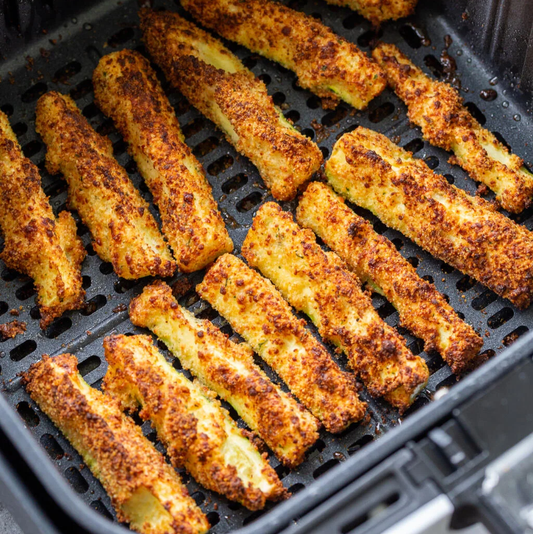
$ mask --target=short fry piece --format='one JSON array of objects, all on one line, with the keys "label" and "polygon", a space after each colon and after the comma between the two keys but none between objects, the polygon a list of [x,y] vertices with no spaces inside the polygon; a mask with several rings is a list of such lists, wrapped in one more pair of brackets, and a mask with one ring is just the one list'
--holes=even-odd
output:
[{"label": "short fry piece", "polygon": [[338,256],[332,252],[324,253],[310,230],[300,228],[294,221],[291,214],[284,212],[278,204],[269,201],[259,209],[242,247],[242,254],[251,266],[257,268],[274,283],[290,304],[310,317],[324,339],[338,346],[345,352],[354,371],[359,374],[372,395],[382,396],[401,410],[408,408],[427,381],[429,374],[425,361],[411,353],[398,333],[381,319],[373,307],[370,299],[361,289],[359,280],[345,268]]},{"label": "short fry piece", "polygon": [[317,145],[300,133],[288,122],[267,93],[265,84],[243,65],[240,60],[212,36],[174,13],[142,9],[140,13],[143,36],[150,54],[161,68],[169,81],[185,95],[188,100],[223,131],[228,141],[240,152],[252,161],[275,198],[281,200],[289,200],[294,197],[299,186],[306,182],[320,167],[323,157]]},{"label": "short fry piece", "polygon": [[276,372],[298,398],[324,425],[329,432],[340,432],[352,423],[360,420],[365,414],[366,404],[360,401],[356,392],[354,378],[340,369],[323,346],[306,330],[304,321],[296,318],[287,303],[269,280],[264,278],[235,256],[227,254],[220,257],[207,273],[202,283],[196,287],[202,298],[208,301]]},{"label": "short fry piece", "polygon": [[4,249],[0,255],[7,267],[21,272],[31,277],[37,290],[37,300],[42,318],[40,322],[41,328],[46,328],[54,318],[61,316],[65,311],[81,308],[84,304],[85,293],[83,289],[80,268],[86,253],[81,242],[76,233],[76,225],[70,213],[64,211],[56,218],[41,185],[41,181],[37,167],[24,156],[6,115],[0,111],[0,227],[5,239]]},{"label": "short fry piece", "polygon": [[318,421],[291,397],[271,382],[262,370],[254,364],[252,351],[247,345],[234,343],[214,325],[207,320],[197,319],[174,299],[171,288],[161,281],[145,287],[142,294],[130,302],[130,318],[135,325],[149,328],[159,337],[180,361],[184,368],[188,369],[204,384],[232,405],[249,427],[259,435],[285,465],[294,467],[303,461],[305,452],[318,438]]},{"label": "short fry piece", "polygon": [[198,534],[206,532],[210,527],[207,519],[190,496],[176,473],[163,457],[143,435],[140,428],[121,412],[117,402],[88,385],[78,373],[76,358],[70,354],[63,354],[52,358],[46,355],[23,375],[23,380],[31,397],[50,418],[82,456],[88,467],[100,481],[110,497],[120,522],[128,522],[131,528],[143,534]]},{"label": "short fry piece", "polygon": [[330,4],[344,6],[348,7],[358,12],[364,17],[372,22],[375,26],[379,26],[383,22],[387,20],[395,20],[409,16],[413,13],[418,0],[325,0]]},{"label": "short fry piece", "polygon": [[239,0],[181,0],[181,4],[202,24],[225,38],[236,42],[279,63],[297,74],[299,84],[327,101],[334,108],[341,99],[357,109],[362,109],[387,86],[382,70],[354,44],[337,35],[325,25],[311,17],[271,0],[248,0],[244,2]]},{"label": "short fry piece", "polygon": [[326,167],[328,181],[339,194],[373,213],[385,224],[401,232],[430,253],[485,285],[520,308],[528,308],[533,297],[533,237],[531,233],[494,210],[493,206],[482,198],[470,196],[460,189],[448,183],[444,177],[433,173],[423,161],[414,159],[410,153],[397,146],[382,134],[360,127],[354,131],[344,135],[337,141]]},{"label": "short fry piece", "polygon": [[96,102],[105,114],[111,117],[124,138],[129,144],[129,149],[152,193],[161,214],[163,231],[173,251],[180,270],[184,272],[192,272],[203,268],[223,253],[232,251],[233,246],[202,168],[183,139],[177,118],[148,61],[136,51],[124,50],[103,57],[92,75]]},{"label": "short fry piece", "polygon": [[384,70],[390,84],[401,99],[406,103],[410,120],[422,129],[424,137],[432,144],[454,153],[450,161],[461,166],[475,180],[483,183],[496,194],[496,198],[504,209],[518,214],[531,204],[533,193],[533,176],[523,165],[523,160],[509,151],[491,132],[483,128],[463,105],[463,101],[456,89],[444,82],[439,82],[428,77],[417,67],[393,44],[380,43],[372,54]]},{"label": "short fry piece", "polygon": [[297,219],[300,225],[311,229],[335,252],[342,258],[358,278],[386,297],[399,312],[401,325],[407,328],[424,341],[426,351],[437,350],[456,374],[466,370],[484,342],[471,326],[462,321],[452,308],[432,284],[419,277],[415,269],[397,250],[393,243],[373,230],[371,224],[355,213],[325,184],[312,182],[301,198],[297,211]]},{"label": "short fry piece", "polygon": [[229,499],[239,502],[251,510],[257,510],[263,508],[267,499],[277,500],[286,493],[275,471],[243,433],[220,405],[211,392],[197,382],[192,382],[172,367],[153,344],[149,336],[134,336],[115,335],[104,338],[105,355],[109,365],[103,384],[104,390],[121,404],[122,408],[133,411],[141,407],[141,418],[150,419],[167,450],[173,467],[184,468],[203,486],[224,495]]},{"label": "short fry piece", "polygon": [[113,157],[112,145],[109,139],[96,133],[83,116],[71,98],[55,92],[49,92],[39,99],[36,111],[36,129],[47,145],[46,164],[50,173],[55,174],[61,172],[68,183],[68,197],[70,206],[77,210],[83,222],[90,230],[94,249],[103,261],[111,262],[117,275],[127,279],[135,279],[151,275],[166,277],[172,275],[176,266],[147,204],[142,198],[129,179],[126,172]]}]

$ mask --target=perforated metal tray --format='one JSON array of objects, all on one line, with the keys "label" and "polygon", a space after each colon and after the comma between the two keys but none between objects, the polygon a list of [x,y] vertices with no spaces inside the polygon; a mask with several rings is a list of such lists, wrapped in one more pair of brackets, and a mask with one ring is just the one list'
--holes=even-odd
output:
[{"label": "perforated metal tray", "polygon": [[[0,343],[0,364],[5,396],[82,500],[105,516],[114,519],[110,500],[72,447],[37,408],[21,386],[17,376],[45,353],[73,352],[78,358],[82,375],[92,386],[99,387],[106,368],[101,339],[110,332],[129,333],[142,332],[129,323],[126,306],[149,280],[134,282],[117,279],[110,265],[101,261],[92,250],[87,229],[79,222],[79,232],[89,253],[82,269],[89,305],[86,311],[67,313],[42,333],[31,280],[0,265],[0,323],[16,319],[27,323],[26,334]],[[26,47],[0,62],[0,108],[7,113],[26,155],[38,165],[43,175],[43,186],[56,213],[66,206],[66,184],[61,178],[48,175],[44,168],[45,147],[34,130],[36,99],[49,89],[70,94],[94,127],[112,139],[117,158],[148,202],[152,199],[118,133],[93,103],[91,74],[101,56],[117,49],[131,48],[143,51],[134,1],[98,3]],[[486,68],[460,38],[464,16],[457,12],[453,21],[428,2],[421,2],[415,17],[387,25],[376,35],[366,20],[347,9],[330,6],[319,0],[296,0],[290,5],[313,15],[368,52],[372,39],[378,37],[398,44],[417,64],[443,78],[446,74],[439,59],[450,39],[448,53],[457,62],[457,73],[467,105],[482,124],[512,146],[513,150],[527,161],[533,160],[533,150],[527,142],[532,121],[523,96],[506,82],[494,84],[495,71]],[[448,154],[422,141],[420,130],[409,125],[403,105],[388,88],[361,113],[342,103],[335,111],[322,110],[319,99],[296,85],[293,73],[236,45],[228,45],[266,84],[274,100],[302,132],[317,141],[326,158],[338,137],[360,125],[380,131],[411,151],[455,185],[473,193],[477,186],[460,168],[447,164]],[[258,205],[271,199],[256,169],[224,140],[222,135],[163,80],[164,86],[175,109],[188,144],[204,166],[238,253]],[[527,331],[533,316],[533,310],[522,312],[461,273],[435,260],[397,232],[388,229],[368,213],[354,208],[374,223],[375,230],[390,238],[423,277],[434,282],[457,312],[484,337],[484,354],[495,359],[503,349]],[[313,482],[333,468],[348,470],[354,460],[345,462],[402,421],[396,412],[363,392],[362,396],[369,404],[370,420],[335,436],[323,432],[304,463],[291,473],[271,455],[270,460],[287,488],[295,494],[311,486],[308,498],[313,498]],[[253,513],[204,489],[182,473],[190,492],[213,524],[213,532],[224,533],[245,526],[272,508]],[[453,386],[456,380],[439,355],[422,353],[422,342],[400,328],[411,350],[425,358],[432,373],[427,387],[404,418],[433,401],[435,394]],[[191,290],[180,298],[180,303],[231,333],[230,327]],[[382,297],[372,299],[381,316],[391,325],[397,325],[399,315]],[[512,218],[532,228],[532,209]],[[495,89],[497,98],[489,103],[480,97],[481,90]],[[158,1],[156,6],[181,11],[178,5],[170,1]],[[150,440],[156,441],[155,434],[147,422],[142,427]],[[201,272],[188,277],[194,285],[203,277]],[[166,356],[179,368],[177,361],[161,346]],[[296,203],[284,203],[292,210]]]}]

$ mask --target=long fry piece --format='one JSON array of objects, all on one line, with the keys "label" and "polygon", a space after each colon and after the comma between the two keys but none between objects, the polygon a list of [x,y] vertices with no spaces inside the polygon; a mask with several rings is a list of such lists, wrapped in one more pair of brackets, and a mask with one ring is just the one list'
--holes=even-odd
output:
[{"label": "long fry piece", "polygon": [[493,206],[482,198],[470,196],[460,189],[448,183],[444,177],[433,173],[423,161],[414,159],[410,153],[397,146],[382,134],[360,127],[353,132],[344,135],[337,141],[326,167],[326,173],[330,183],[337,192],[352,202],[372,212],[385,224],[401,232],[430,253],[485,285],[520,308],[528,308],[533,297],[533,236],[530,232],[494,210]]},{"label": "long fry piece", "polygon": [[86,253],[80,240],[76,234],[76,225],[70,213],[64,211],[56,218],[41,185],[41,181],[37,167],[24,156],[6,115],[0,111],[0,228],[4,236],[4,249],[0,255],[7,267],[24,273],[33,279],[37,292],[37,300],[41,315],[40,327],[45,329],[54,318],[61,316],[66,311],[83,307],[85,293],[83,289],[80,268]]},{"label": "long fry piece", "polygon": [[141,407],[140,417],[151,421],[167,450],[173,467],[184,468],[203,486],[224,495],[229,499],[239,502],[251,510],[263,509],[267,499],[277,500],[286,493],[275,471],[257,449],[237,426],[210,391],[196,382],[192,382],[172,367],[153,344],[149,336],[134,336],[114,335],[104,338],[105,357],[109,365],[103,384],[104,391],[117,400],[123,409],[134,411]]},{"label": "long fry piece", "polygon": [[240,60],[212,36],[174,13],[141,9],[140,14],[144,41],[151,55],[164,72],[168,80],[185,95],[188,100],[223,131],[228,141],[241,153],[249,158],[257,167],[261,176],[276,199],[289,200],[294,197],[299,186],[306,182],[320,167],[323,157],[317,145],[297,131],[285,118],[268,94],[264,83],[243,65]]},{"label": "long fry piece", "polygon": [[418,0],[326,0],[329,4],[349,7],[358,12],[364,17],[372,22],[375,26],[379,26],[383,22],[387,20],[395,20],[409,16],[413,13]]},{"label": "long fry piece", "polygon": [[297,210],[297,220],[300,225],[311,229],[334,251],[342,258],[358,278],[386,297],[399,312],[400,323],[424,341],[426,351],[435,350],[441,354],[454,373],[460,373],[466,369],[482,347],[483,341],[470,325],[461,320],[434,285],[420,278],[415,269],[397,250],[393,243],[373,230],[372,226],[362,217],[356,214],[325,184],[313,181],[308,187],[300,200]]},{"label": "long fry piece", "polygon": [[309,230],[300,228],[294,221],[291,214],[284,212],[278,204],[269,201],[259,209],[242,247],[242,254],[250,266],[257,268],[274,283],[290,304],[310,317],[325,340],[332,342],[345,352],[354,371],[359,374],[372,395],[385,397],[389,402],[403,411],[410,406],[427,381],[429,374],[424,360],[411,353],[398,333],[381,319],[373,307],[370,299],[361,289],[359,280],[345,268],[338,256],[331,252],[325,253],[316,242],[314,234]]},{"label": "long fry piece", "polygon": [[337,35],[330,29],[315,19],[272,0],[209,0],[181,0],[181,4],[203,25],[213,30],[223,37],[236,42],[279,63],[297,74],[299,84],[325,99],[333,107],[342,99],[357,109],[362,109],[386,87],[386,81],[380,68],[352,43]]},{"label": "long fry piece", "polygon": [[129,144],[129,149],[152,193],[161,214],[163,231],[173,251],[180,270],[184,272],[192,272],[203,268],[223,253],[232,251],[233,246],[201,166],[185,143],[175,114],[148,61],[136,51],[124,50],[103,57],[92,75],[96,102],[105,114],[111,117],[124,138]]},{"label": "long fry piece", "polygon": [[128,522],[131,528],[143,534],[198,534],[206,532],[210,527],[207,519],[190,496],[176,473],[163,457],[143,435],[140,428],[122,413],[117,402],[88,385],[78,373],[76,358],[70,354],[63,354],[52,358],[44,355],[42,360],[32,365],[23,376],[23,380],[31,397],[50,418],[82,456],[86,464],[100,481],[110,497],[120,522]]},{"label": "long fry piece", "polygon": [[159,337],[186,368],[204,384],[232,405],[249,427],[259,435],[285,465],[294,467],[303,461],[306,450],[318,439],[318,421],[291,397],[270,381],[263,371],[253,363],[253,352],[247,345],[234,343],[214,325],[207,320],[196,319],[189,311],[181,307],[175,299],[169,286],[161,282],[156,282],[145,288],[142,294],[130,302],[130,318],[135,325],[149,328]]},{"label": "long fry piece", "polygon": [[112,145],[109,139],[96,133],[81,113],[71,98],[55,92],[49,92],[39,99],[36,110],[36,129],[47,145],[46,164],[50,173],[55,174],[61,172],[68,183],[68,198],[70,206],[77,210],[83,222],[91,232],[93,247],[102,260],[112,263],[115,273],[125,279],[135,279],[151,275],[166,277],[172,275],[176,266],[148,206],[130,181],[126,172],[113,157]]},{"label": "long fry piece", "polygon": [[207,273],[202,283],[197,286],[198,293],[208,301],[276,372],[305,406],[319,419],[329,432],[340,432],[352,423],[358,421],[364,416],[366,405],[358,399],[353,377],[339,368],[322,345],[306,330],[304,321],[296,318],[287,303],[269,280],[264,278],[235,256],[227,254],[220,257]]},{"label": "long fry piece", "polygon": [[424,137],[432,144],[455,153],[449,161],[461,166],[475,180],[483,183],[496,194],[496,198],[504,209],[514,213],[519,213],[530,205],[533,197],[533,175],[524,167],[522,159],[512,153],[489,131],[483,128],[463,105],[463,101],[457,90],[448,84],[431,79],[417,67],[393,44],[380,43],[373,52],[373,56],[385,71],[389,83],[407,106],[409,119],[422,129]]}]

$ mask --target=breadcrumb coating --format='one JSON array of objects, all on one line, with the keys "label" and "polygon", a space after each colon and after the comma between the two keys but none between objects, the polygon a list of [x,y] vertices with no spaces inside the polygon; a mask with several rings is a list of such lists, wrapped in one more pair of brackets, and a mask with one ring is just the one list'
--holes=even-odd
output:
[{"label": "breadcrumb coating", "polygon": [[233,251],[233,244],[226,229],[201,165],[184,142],[177,118],[148,61],[136,51],[125,50],[103,56],[93,74],[93,83],[96,103],[106,115],[110,116],[129,146],[129,150],[151,191],[161,214],[163,232],[169,242],[181,272],[192,272],[203,268],[223,253]]},{"label": "breadcrumb coating", "polygon": [[427,381],[429,374],[424,360],[413,355],[407,348],[401,336],[381,319],[373,307],[369,296],[362,291],[359,280],[347,270],[338,256],[331,252],[325,253],[316,242],[313,232],[301,228],[295,223],[291,214],[283,211],[278,204],[269,201],[259,209],[242,247],[242,254],[250,266],[257,268],[274,283],[290,304],[310,317],[323,339],[333,343],[346,353],[351,367],[361,378],[373,396],[383,396],[402,411],[409,407]]},{"label": "breadcrumb coating", "polygon": [[522,159],[512,153],[489,131],[483,128],[463,105],[463,100],[456,89],[448,84],[431,79],[418,68],[393,44],[380,43],[373,52],[373,56],[385,71],[389,83],[407,106],[409,119],[421,128],[425,139],[432,144],[455,153],[450,159],[450,163],[458,164],[475,180],[483,183],[496,194],[496,198],[503,208],[514,213],[519,213],[530,205],[533,195],[533,175],[524,167]]},{"label": "breadcrumb coating", "polygon": [[364,17],[372,22],[375,26],[379,26],[383,22],[387,20],[395,20],[406,17],[413,14],[418,0],[325,0],[330,4],[348,7],[358,12]]},{"label": "breadcrumb coating", "polygon": [[344,260],[352,272],[372,289],[385,296],[399,312],[400,324],[425,342],[425,352],[437,350],[456,374],[467,369],[483,345],[483,341],[471,326],[462,321],[452,308],[432,284],[419,277],[415,269],[397,250],[393,243],[373,230],[370,223],[355,213],[325,184],[313,181],[301,197],[297,210],[297,221],[304,227],[312,229],[326,244]]},{"label": "breadcrumb coating", "polygon": [[218,492],[252,510],[263,509],[267,499],[277,500],[286,494],[277,474],[244,433],[234,422],[209,390],[197,382],[192,382],[172,367],[154,345],[150,336],[135,336],[113,335],[104,339],[105,356],[109,366],[103,382],[104,391],[118,401],[123,409],[134,411],[141,407],[140,417],[151,422],[155,427],[159,438],[165,446],[172,464],[175,468],[185,468],[201,484],[208,489]]},{"label": "breadcrumb coating", "polygon": [[236,42],[277,62],[296,73],[300,85],[325,99],[326,106],[335,107],[342,99],[357,109],[362,109],[387,86],[382,70],[354,44],[337,35],[329,28],[316,19],[271,0],[181,0],[181,4],[202,24],[225,38]]},{"label": "breadcrumb coating", "polygon": [[289,306],[271,282],[260,275],[235,256],[227,254],[220,257],[208,271],[202,283],[196,287],[200,296],[209,302],[274,370],[300,400],[324,425],[329,432],[341,432],[353,422],[361,420],[365,416],[366,404],[358,399],[354,377],[342,371],[326,350],[305,327],[305,321],[297,319]]},{"label": "breadcrumb coating", "polygon": [[141,429],[122,413],[117,402],[110,397],[89,386],[77,371],[77,359],[72,354],[64,354],[51,358],[46,354],[23,375],[23,381],[30,396],[48,416],[81,455],[89,468],[102,484],[109,495],[119,521],[128,523],[132,529],[144,534],[198,534],[207,532],[209,525],[207,519],[190,496],[177,474],[150,442],[143,435]]},{"label": "breadcrumb coating", "polygon": [[54,92],[48,92],[39,99],[36,110],[36,129],[47,145],[46,163],[48,171],[53,174],[62,173],[68,183],[68,201],[70,206],[78,212],[84,224],[90,229],[94,249],[102,260],[112,263],[115,272],[118,276],[128,279],[134,279],[152,275],[166,277],[174,273],[176,266],[148,206],[130,180],[126,172],[114,158],[111,141],[95,132],[70,97]]},{"label": "breadcrumb coating", "polygon": [[150,328],[180,361],[183,367],[190,370],[200,381],[232,405],[249,427],[258,434],[284,464],[293,468],[303,461],[306,450],[318,440],[318,421],[304,408],[272,382],[253,361],[253,353],[249,346],[233,342],[208,320],[197,319],[176,301],[169,286],[159,281],[144,288],[143,293],[130,302],[130,319],[135,325]]},{"label": "breadcrumb coating", "polygon": [[424,161],[414,159],[411,154],[397,146],[382,134],[360,127],[338,139],[326,167],[326,174],[331,185],[339,194],[373,213],[385,224],[401,232],[430,253],[480,282],[501,296],[508,299],[519,308],[528,308],[533,296],[533,238],[531,232],[508,219],[482,198],[472,196],[447,182],[445,178],[432,172]]},{"label": "breadcrumb coating", "polygon": [[62,211],[56,219],[48,199],[41,186],[41,179],[37,168],[29,159],[24,156],[6,115],[0,111],[0,229],[4,237],[4,248],[0,255],[7,267],[21,272],[29,276],[34,280],[41,317],[40,326],[44,329],[56,318],[62,315],[65,311],[79,309],[84,306],[85,292],[82,287],[81,264],[87,253],[76,233],[76,225],[70,213]]},{"label": "breadcrumb coating", "polygon": [[223,131],[228,141],[242,154],[246,156],[256,165],[263,180],[277,200],[291,200],[299,189],[320,167],[324,158],[317,145],[296,130],[285,118],[268,94],[265,84],[244,67],[238,58],[209,34],[174,13],[141,9],[140,15],[144,41],[152,57],[161,68],[172,85],[180,90],[190,102]]}]

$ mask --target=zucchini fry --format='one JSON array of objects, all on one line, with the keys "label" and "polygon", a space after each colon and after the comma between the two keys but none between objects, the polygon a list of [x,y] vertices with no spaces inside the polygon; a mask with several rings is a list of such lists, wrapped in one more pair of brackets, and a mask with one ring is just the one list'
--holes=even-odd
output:
[{"label": "zucchini fry", "polygon": [[286,493],[275,471],[229,416],[211,392],[197,382],[192,382],[172,367],[153,344],[149,336],[134,336],[115,335],[104,338],[105,357],[109,365],[103,386],[105,392],[117,400],[123,409],[134,411],[141,407],[141,417],[152,422],[169,455],[172,465],[176,468],[185,468],[203,486],[224,495],[229,499],[239,502],[251,510],[257,510],[263,508],[267,499],[277,500]]},{"label": "zucchini fry", "polygon": [[448,84],[430,79],[405,56],[395,45],[380,43],[373,52],[373,56],[385,71],[389,83],[407,106],[409,119],[421,128],[425,139],[432,144],[455,153],[450,159],[450,163],[458,164],[475,180],[483,183],[496,194],[496,198],[503,208],[514,213],[519,213],[531,204],[533,193],[533,175],[524,167],[522,159],[512,153],[489,131],[483,128],[463,105],[463,101],[457,90]]},{"label": "zucchini fry", "polygon": [[262,178],[276,199],[289,200],[294,197],[299,186],[306,182],[320,167],[323,157],[317,145],[297,131],[285,118],[268,94],[264,83],[242,65],[239,59],[212,36],[174,13],[141,9],[140,14],[144,40],[152,57],[161,68],[172,85],[179,89],[191,103],[223,131],[228,141],[242,154],[248,157],[257,167]]},{"label": "zucchini fry", "polygon": [[115,272],[118,276],[128,279],[135,279],[151,275],[165,277],[173,275],[176,266],[149,208],[129,179],[126,172],[113,157],[112,145],[109,139],[96,133],[78,109],[71,97],[50,91],[38,100],[36,112],[36,129],[47,145],[46,163],[48,171],[53,174],[61,172],[68,183],[68,198],[70,206],[77,210],[83,222],[90,230],[94,249],[102,260],[112,263]]},{"label": "zucchini fry", "polygon": [[131,528],[143,534],[197,534],[206,532],[210,527],[207,519],[190,496],[176,473],[155,448],[143,435],[140,428],[122,413],[117,402],[88,385],[78,373],[76,358],[70,354],[63,354],[52,358],[46,355],[23,375],[23,381],[30,396],[61,431],[81,455],[89,468],[102,484],[109,495],[119,521],[128,522]]},{"label": "zucchini fry", "polygon": [[356,390],[354,377],[342,371],[319,342],[306,330],[304,321],[296,319],[290,307],[271,283],[235,256],[227,254],[220,257],[208,271],[202,283],[196,287],[201,297],[208,301],[276,372],[298,398],[324,425],[329,432],[341,432],[353,422],[362,420],[367,405],[359,400]]},{"label": "zucchini fry", "polygon": [[185,143],[175,114],[148,61],[137,52],[124,50],[103,56],[93,74],[93,81],[96,103],[106,115],[110,116],[129,145],[129,149],[152,193],[161,214],[163,232],[168,240],[181,271],[192,272],[203,268],[223,253],[233,251],[233,246],[201,166]]},{"label": "zucchini fry", "polygon": [[290,304],[310,317],[324,339],[335,344],[346,354],[354,371],[359,374],[372,396],[382,396],[402,411],[409,407],[427,381],[429,374],[425,361],[411,353],[398,333],[381,319],[373,307],[370,299],[361,289],[359,280],[345,268],[338,256],[331,252],[325,253],[316,242],[314,234],[309,230],[300,228],[294,221],[291,214],[284,212],[278,204],[269,201],[259,209],[242,247],[242,254],[251,266],[257,268],[274,283]]},{"label": "zucchini fry", "polygon": [[383,22],[387,20],[395,20],[409,16],[413,13],[418,0],[325,0],[330,4],[348,7],[358,12],[364,17],[372,22],[374,26],[379,26]]},{"label": "zucchini fry", "polygon": [[130,302],[130,318],[134,325],[150,328],[180,361],[183,367],[187,369],[204,384],[233,406],[239,415],[253,431],[257,433],[285,465],[294,467],[303,461],[306,450],[318,439],[318,421],[291,397],[270,381],[263,371],[253,363],[253,353],[247,345],[234,343],[214,325],[207,320],[198,319],[176,301],[169,286],[163,282],[158,281],[144,288],[142,294]]},{"label": "zucchini fry", "polygon": [[5,239],[4,249],[0,255],[7,267],[21,272],[31,277],[37,290],[37,301],[41,315],[40,327],[44,329],[57,317],[61,316],[65,311],[83,308],[85,293],[83,289],[80,268],[86,253],[81,242],[76,233],[76,225],[70,213],[63,210],[56,219],[41,185],[41,181],[37,167],[23,155],[17,139],[12,130],[6,115],[0,111],[0,227]]},{"label": "zucchini fry", "polygon": [[493,206],[482,198],[470,196],[460,189],[448,183],[444,177],[433,173],[423,161],[414,159],[410,153],[397,146],[382,134],[360,127],[338,139],[326,167],[326,174],[331,185],[339,194],[373,213],[385,224],[401,232],[430,253],[480,282],[501,296],[508,299],[519,308],[528,308],[533,297],[533,235],[495,210]]},{"label": "zucchini fry", "polygon": [[399,312],[400,324],[425,341],[425,351],[437,350],[455,373],[460,373],[467,368],[484,343],[481,337],[459,317],[433,285],[418,276],[415,269],[397,250],[393,243],[373,230],[371,224],[355,213],[325,184],[312,182],[301,198],[297,210],[297,220],[300,225],[311,229],[335,252],[344,260],[352,272],[372,289],[385,296]]},{"label": "zucchini fry", "polygon": [[323,98],[329,107],[335,107],[341,99],[357,109],[362,109],[387,86],[382,70],[354,44],[337,35],[330,29],[315,19],[272,0],[212,0],[208,2],[201,0],[181,0],[181,4],[202,24],[225,38],[236,42],[280,64],[296,73],[300,85]]}]

